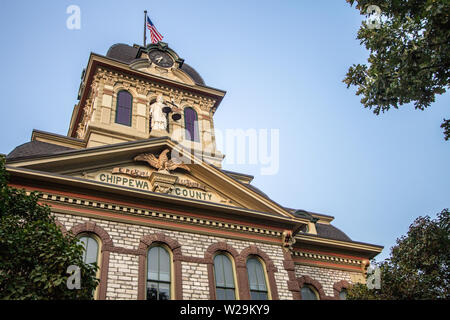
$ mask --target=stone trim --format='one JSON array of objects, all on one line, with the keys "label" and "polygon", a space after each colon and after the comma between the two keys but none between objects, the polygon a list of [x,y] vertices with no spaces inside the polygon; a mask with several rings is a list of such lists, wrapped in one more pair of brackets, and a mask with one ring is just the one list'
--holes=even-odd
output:
[{"label": "stone trim", "polygon": [[337,282],[333,285],[334,297],[336,300],[340,300],[340,299],[339,295],[342,289],[347,289],[351,286],[349,282],[345,280],[340,280],[342,281]]},{"label": "stone trim", "polygon": [[134,251],[139,254],[138,285],[138,300],[144,300],[146,295],[146,267],[148,248],[154,243],[161,243],[167,245],[172,252],[173,259],[174,273],[173,281],[174,283],[174,296],[176,300],[182,300],[183,297],[182,292],[182,270],[181,266],[182,256],[181,245],[175,240],[161,233],[156,233],[151,235],[146,235],[141,238],[138,250]]},{"label": "stone trim", "polygon": [[[183,88],[175,88],[173,84],[165,84],[155,81],[155,79],[144,79],[140,78],[135,75],[126,74],[126,75],[111,69],[110,66],[99,66],[95,76],[98,78],[109,79],[111,84],[119,82],[126,83],[130,87],[135,87],[137,92],[145,95],[151,92],[160,91],[169,92],[173,92],[175,96],[181,96],[183,100],[187,100],[193,103],[197,104],[204,103],[206,110],[213,109],[217,100],[212,98],[205,92],[194,93]],[[106,80],[105,84],[109,84]]]},{"label": "stone trim", "polygon": [[290,252],[286,250],[284,250],[284,258],[283,265],[285,270],[287,271],[289,280],[287,281],[288,289],[292,294],[293,299],[296,300],[301,300],[300,289],[300,287],[295,274],[295,264],[293,260]]},{"label": "stone trim", "polygon": [[39,197],[47,201],[51,201],[60,202],[68,204],[104,210],[108,210],[130,215],[149,217],[159,220],[175,222],[186,225],[196,225],[215,229],[219,229],[241,233],[247,233],[255,235],[261,235],[274,238],[281,238],[283,232],[246,225],[220,221],[216,220],[212,220],[205,218],[194,217],[166,212],[162,212],[118,204],[108,203],[103,201],[83,199],[64,195],[59,195],[46,192],[40,192]]},{"label": "stone trim", "polygon": [[299,295],[300,293],[300,299],[302,299],[301,294],[301,288],[305,285],[309,285],[315,288],[317,292],[319,295],[319,299],[322,300],[330,300],[330,298],[326,296],[326,295],[321,284],[316,280],[306,275],[304,275],[297,279],[300,290]]},{"label": "stone trim", "polygon": [[347,258],[332,255],[328,255],[315,253],[296,251],[295,250],[293,254],[295,258],[296,257],[297,257],[314,260],[323,261],[342,264],[355,265],[361,265],[362,261],[362,260]]},{"label": "stone trim", "polygon": [[[208,280],[209,286],[210,300],[216,300],[215,280],[214,273],[214,257],[217,252],[226,252],[230,254],[233,258],[235,263],[233,264],[237,265],[237,260],[239,257],[239,253],[230,245],[225,242],[218,242],[209,246],[205,253],[205,257],[202,263],[207,263]],[[242,285],[239,280],[238,273],[237,275],[237,270],[232,270],[236,275],[237,282],[239,282],[234,285],[238,286],[239,294],[241,294],[240,292]]]},{"label": "stone trim", "polygon": [[103,93],[104,95],[108,95],[113,96],[114,92],[113,90],[110,90],[103,87]]},{"label": "stone trim", "polygon": [[108,278],[109,263],[110,257],[110,252],[109,248],[113,247],[113,243],[108,233],[104,229],[94,222],[85,222],[87,223],[78,224],[71,228],[70,232],[76,236],[82,233],[92,233],[96,235],[100,238],[101,242],[101,254],[100,279],[98,295],[98,300],[105,300],[106,297]]},{"label": "stone trim", "polygon": [[252,245],[242,251],[239,257],[236,261],[236,267],[238,276],[240,299],[245,300],[251,300],[246,264],[248,256],[256,256],[263,260],[266,270],[268,279],[267,280],[270,290],[273,301],[279,299],[277,287],[274,274],[278,271],[273,262],[267,254],[256,246]]},{"label": "stone trim", "polygon": [[67,229],[65,227],[61,222],[56,219],[55,218],[55,223],[60,229],[64,236],[66,236],[68,233]]}]

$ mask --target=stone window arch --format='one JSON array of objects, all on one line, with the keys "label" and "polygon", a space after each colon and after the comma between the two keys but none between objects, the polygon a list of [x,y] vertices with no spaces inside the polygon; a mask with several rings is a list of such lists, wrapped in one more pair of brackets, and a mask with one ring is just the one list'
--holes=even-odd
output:
[{"label": "stone window arch", "polygon": [[307,286],[311,288],[317,293],[318,299],[322,300],[326,300],[327,298],[323,289],[322,285],[316,280],[306,275],[297,279],[299,285],[300,291],[300,298],[302,301],[302,291],[301,289],[305,286]]},{"label": "stone window arch", "polygon": [[250,285],[248,277],[247,264],[247,260],[251,257],[257,258],[262,264],[263,270],[265,271],[267,282],[268,298],[274,300],[279,300],[278,292],[275,279],[275,273],[279,270],[277,270],[269,256],[255,245],[251,245],[242,251],[240,255],[238,260],[237,267],[239,275],[240,293],[242,299],[251,300],[250,289]]},{"label": "stone window arch", "polygon": [[205,254],[205,259],[207,266],[209,285],[210,300],[214,300],[218,298],[217,295],[217,285],[215,271],[215,257],[219,255],[225,255],[230,261],[232,265],[232,270],[233,274],[235,297],[236,300],[240,298],[240,286],[238,274],[236,266],[236,260],[239,256],[238,252],[230,245],[225,242],[218,242],[209,246]]},{"label": "stone window arch", "polygon": [[87,222],[81,224],[75,225],[70,231],[74,236],[79,237],[82,235],[94,236],[99,243],[99,276],[100,280],[98,288],[96,290],[96,299],[102,300],[106,300],[106,295],[108,278],[108,274],[110,253],[109,249],[113,247],[113,243],[108,233],[104,229],[94,222]]},{"label": "stone window arch", "polygon": [[157,233],[155,234],[143,236],[140,241],[139,248],[139,261],[138,284],[138,300],[146,300],[147,280],[147,265],[149,249],[155,246],[162,246],[169,251],[171,260],[171,275],[172,273],[171,281],[171,299],[182,300],[182,281],[181,258],[182,257],[181,246],[177,241],[161,233]]},{"label": "stone window arch", "polygon": [[55,219],[55,223],[59,228],[64,236],[67,235],[68,232],[64,225],[65,224],[62,224],[59,220]]},{"label": "stone window arch", "polygon": [[249,289],[251,300],[269,300],[271,296],[267,279],[267,275],[264,271],[264,262],[257,256],[250,255],[246,262],[249,285]]},{"label": "stone window arch", "polygon": [[345,300],[343,299],[342,298],[342,294],[343,290],[347,290],[350,286],[350,284],[349,282],[345,280],[340,280],[342,281],[336,282],[333,286],[333,290],[335,299],[340,300]]}]

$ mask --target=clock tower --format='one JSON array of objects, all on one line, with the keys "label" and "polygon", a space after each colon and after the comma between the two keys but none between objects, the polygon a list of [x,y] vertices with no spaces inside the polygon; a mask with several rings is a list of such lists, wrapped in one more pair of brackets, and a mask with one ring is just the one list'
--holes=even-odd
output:
[{"label": "clock tower", "polygon": [[214,132],[213,116],[226,92],[207,86],[199,74],[165,43],[160,42],[145,47],[137,45],[115,44],[110,48],[105,56],[91,53],[87,67],[83,72],[78,96],[79,102],[75,105],[70,124],[68,136],[85,141],[86,147],[91,147],[167,136],[194,153],[203,155],[203,160],[219,167],[224,156],[217,150]]}]

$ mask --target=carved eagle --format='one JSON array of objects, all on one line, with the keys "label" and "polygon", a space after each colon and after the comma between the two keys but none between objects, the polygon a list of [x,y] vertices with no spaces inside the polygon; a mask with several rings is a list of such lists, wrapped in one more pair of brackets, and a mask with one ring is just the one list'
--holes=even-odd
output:
[{"label": "carved eagle", "polygon": [[146,153],[139,155],[134,158],[135,161],[143,161],[147,162],[150,166],[155,168],[160,172],[169,172],[174,170],[177,168],[181,168],[187,171],[190,171],[190,168],[186,165],[180,162],[172,161],[174,160],[169,160],[167,154],[171,150],[165,149],[157,158],[152,154]]}]

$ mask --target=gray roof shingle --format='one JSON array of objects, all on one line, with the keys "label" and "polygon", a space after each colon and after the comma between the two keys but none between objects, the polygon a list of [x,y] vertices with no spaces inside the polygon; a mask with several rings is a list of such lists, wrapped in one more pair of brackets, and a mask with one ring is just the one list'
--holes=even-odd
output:
[{"label": "gray roof shingle", "polygon": [[17,147],[6,156],[6,160],[15,160],[20,158],[24,158],[36,156],[39,156],[55,154],[61,152],[70,150],[74,150],[73,148],[57,145],[39,141],[32,141],[23,144]]},{"label": "gray roof shingle", "polygon": [[133,47],[126,44],[119,43],[111,46],[108,51],[106,55],[108,57],[124,62],[128,64],[137,58],[138,48]]},{"label": "gray roof shingle", "polygon": [[327,238],[335,240],[348,241],[352,241],[350,237],[349,237],[343,232],[339,229],[330,224],[328,224],[316,223],[316,227],[317,235],[321,237]]}]

